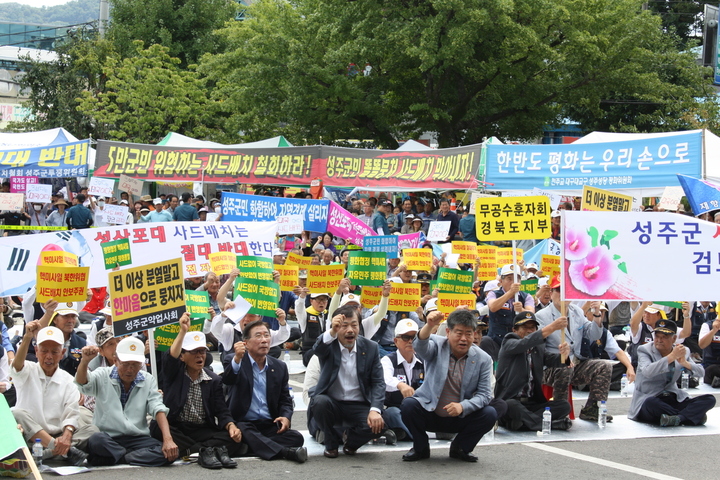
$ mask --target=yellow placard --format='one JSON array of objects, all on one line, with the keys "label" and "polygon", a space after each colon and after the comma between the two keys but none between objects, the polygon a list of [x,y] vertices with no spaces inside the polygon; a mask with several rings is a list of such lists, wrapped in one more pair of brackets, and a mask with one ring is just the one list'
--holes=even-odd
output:
[{"label": "yellow placard", "polygon": [[40,265],[60,267],[78,267],[79,264],[77,255],[70,252],[60,251],[48,251],[40,253]]},{"label": "yellow placard", "polygon": [[407,266],[408,271],[409,270],[430,271],[432,267],[432,250],[425,248],[417,248],[413,249],[405,249],[402,251],[403,261]]},{"label": "yellow placard", "polygon": [[59,302],[66,302],[85,301],[87,298],[87,290],[90,267],[63,267],[39,265],[37,268],[36,302],[43,303],[52,298]]},{"label": "yellow placard", "polygon": [[633,204],[633,197],[598,188],[586,186],[583,186],[583,193],[581,206],[581,210],[590,211],[605,211],[630,212]]},{"label": "yellow placard", "polygon": [[299,283],[299,267],[295,265],[277,265],[277,263],[274,267],[280,274],[280,291],[292,291]]},{"label": "yellow placard", "polygon": [[541,270],[543,274],[552,278],[555,276],[560,274],[560,257],[556,255],[547,255],[545,254],[541,256]]},{"label": "yellow placard", "polygon": [[217,275],[229,274],[237,265],[237,255],[232,252],[218,252],[209,254],[208,258],[210,262],[212,271]]},{"label": "yellow placard", "polygon": [[296,265],[304,268],[310,266],[313,258],[302,256],[291,252],[289,252],[285,261],[285,265]]},{"label": "yellow placard", "polygon": [[108,286],[112,309],[114,335],[120,336],[160,326],[178,322],[182,314],[186,311],[183,275],[183,263],[181,258],[154,263],[122,270],[108,272]]},{"label": "yellow placard", "polygon": [[393,311],[409,312],[414,311],[420,306],[421,294],[421,285],[418,283],[392,283],[388,306],[388,310]]},{"label": "yellow placard", "polygon": [[459,241],[452,241],[452,254],[460,254],[458,261],[458,263],[470,263],[474,264],[477,258],[477,245],[475,242]]},{"label": "yellow placard", "polygon": [[326,293],[332,296],[345,274],[345,266],[341,265],[311,265],[307,267],[308,276],[307,279],[307,285],[311,293]]},{"label": "yellow placard", "polygon": [[477,300],[475,294],[456,294],[442,293],[442,292],[438,294],[437,306],[439,311],[443,313],[448,314],[458,309],[461,305],[467,306],[468,309],[473,310],[475,309]]},{"label": "yellow placard", "polygon": [[[512,248],[497,248],[497,266],[501,267],[505,265],[513,263],[513,259]],[[517,247],[516,252],[517,261],[522,260],[524,251]]]},{"label": "yellow placard", "polygon": [[361,295],[361,303],[363,307],[368,308],[372,308],[376,306],[380,303],[382,295],[382,287],[363,287]]},{"label": "yellow placard", "polygon": [[479,241],[486,241],[520,240],[541,239],[547,238],[551,236],[550,205],[548,197],[540,195],[538,196],[516,197],[481,197],[476,199],[475,203],[476,225],[476,234]]},{"label": "yellow placard", "polygon": [[497,267],[498,263],[497,256],[498,247],[494,246],[481,245],[477,247],[478,256],[480,260],[480,265],[478,269],[478,273],[477,280],[483,281],[496,279],[497,275]]}]

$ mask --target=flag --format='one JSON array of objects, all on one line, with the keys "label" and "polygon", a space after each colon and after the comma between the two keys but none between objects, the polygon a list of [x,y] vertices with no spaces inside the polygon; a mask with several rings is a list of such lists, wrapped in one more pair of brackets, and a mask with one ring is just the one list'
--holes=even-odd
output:
[{"label": "flag", "polygon": [[694,215],[697,216],[710,211],[720,209],[720,186],[707,181],[698,179],[684,175],[677,174],[680,183],[684,191]]},{"label": "flag", "polygon": [[0,435],[0,459],[4,458],[9,456],[19,449],[23,448],[26,444],[20,431],[17,427],[17,423],[8,405],[4,395],[0,395],[0,431],[3,435]]}]

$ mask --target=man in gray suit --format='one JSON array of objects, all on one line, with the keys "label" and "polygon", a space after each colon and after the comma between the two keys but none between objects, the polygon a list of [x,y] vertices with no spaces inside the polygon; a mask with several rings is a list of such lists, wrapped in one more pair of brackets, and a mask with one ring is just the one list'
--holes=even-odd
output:
[{"label": "man in gray suit", "polygon": [[427,431],[458,433],[450,447],[449,457],[475,463],[479,458],[471,453],[483,435],[493,428],[498,416],[496,409],[488,405],[492,399],[491,386],[492,358],[473,343],[477,322],[473,313],[468,310],[461,309],[453,312],[447,318],[446,337],[431,334],[431,330],[438,327],[444,315],[436,310],[427,316],[427,322],[419,332],[414,344],[416,354],[425,363],[425,380],[412,397],[405,398],[401,406],[402,418],[413,439],[413,448],[402,457],[406,461],[415,461],[430,458],[430,452]]},{"label": "man in gray suit", "polygon": [[638,347],[638,365],[634,392],[628,415],[629,419],[652,424],[659,424],[664,427],[683,425],[703,425],[707,419],[706,413],[716,405],[714,396],[708,394],[690,398],[687,392],[677,387],[677,381],[681,375],[683,367],[696,377],[703,378],[704,368],[690,360],[690,351],[682,345],[673,345],[677,338],[677,326],[674,321],[661,319],[655,325],[653,342]]}]

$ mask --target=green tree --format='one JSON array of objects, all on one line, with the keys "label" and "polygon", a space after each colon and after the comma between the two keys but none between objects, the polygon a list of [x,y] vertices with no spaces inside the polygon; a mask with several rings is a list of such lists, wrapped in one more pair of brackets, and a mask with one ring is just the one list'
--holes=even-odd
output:
[{"label": "green tree", "polygon": [[[707,94],[702,68],[695,66],[668,38],[657,15],[641,9],[641,2],[634,0],[363,0],[349,2],[342,0],[259,0],[248,9],[248,20],[227,26],[222,32],[228,43],[227,51],[203,59],[202,71],[218,84],[214,94],[223,100],[228,132],[242,132],[248,140],[284,132],[295,142],[367,137],[386,147],[396,147],[395,139],[425,131],[437,132],[441,147],[479,142],[486,136],[520,139],[537,137],[545,125],[561,123],[572,113],[583,112],[582,121],[589,124],[605,113],[601,107],[607,99],[646,99],[666,106],[664,113],[695,107]],[[628,103],[625,121],[632,125],[643,114],[639,129],[647,130],[667,123],[664,115],[649,115]],[[350,63],[362,70],[366,63],[373,67],[369,76],[347,74]],[[683,70],[668,75],[666,67],[677,63]],[[677,119],[676,129],[685,125]]]},{"label": "green tree", "polygon": [[133,44],[133,40],[142,40],[145,45],[159,44],[168,47],[171,56],[179,58],[183,67],[196,63],[203,53],[215,53],[221,51],[221,44],[212,32],[234,18],[237,8],[234,0],[110,0],[111,6],[109,36],[114,42],[123,57],[134,55],[135,48]]},{"label": "green tree", "polygon": [[204,80],[193,70],[184,70],[179,67],[180,60],[169,55],[167,46],[153,45],[144,50],[140,41],[135,41],[136,55],[121,60],[117,57],[108,57],[103,67],[103,72],[107,79],[104,90],[96,93],[89,91],[83,92],[78,110],[108,131],[106,138],[137,143],[158,143],[170,130],[188,135],[203,138],[210,133],[213,123],[214,104],[208,98]]}]

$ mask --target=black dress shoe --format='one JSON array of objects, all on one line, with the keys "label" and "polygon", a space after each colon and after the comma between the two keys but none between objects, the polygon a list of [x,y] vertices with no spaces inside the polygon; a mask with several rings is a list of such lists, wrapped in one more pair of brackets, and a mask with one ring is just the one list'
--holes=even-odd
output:
[{"label": "black dress shoe", "polygon": [[307,449],[304,447],[299,447],[295,448],[288,448],[285,457],[285,459],[294,461],[298,463],[304,463],[308,460]]},{"label": "black dress shoe", "polygon": [[407,453],[403,455],[402,460],[412,462],[430,458],[430,451],[428,450],[423,453],[417,453],[412,447]]},{"label": "black dress shoe", "polygon": [[328,458],[338,458],[339,454],[338,455],[338,450],[337,448],[333,449],[327,449],[327,447],[324,451],[324,456]]},{"label": "black dress shoe", "polygon": [[67,454],[66,459],[68,463],[74,466],[82,466],[88,456],[88,454],[79,449],[75,447],[70,447],[70,448]]},{"label": "black dress shoe", "polygon": [[462,460],[468,462],[478,462],[478,457],[471,453],[467,453],[463,451],[459,447],[451,446],[449,453],[449,457]]},{"label": "black dress shoe", "polygon": [[395,432],[393,430],[388,428],[383,431],[382,434],[386,439],[386,444],[389,445],[396,445],[397,441],[397,436]]},{"label": "black dress shoe", "polygon": [[236,468],[238,463],[229,456],[228,451],[226,446],[222,446],[220,447],[215,447],[216,458],[219,460],[223,468]]},{"label": "black dress shoe", "polygon": [[356,453],[357,452],[357,448],[351,448],[346,445],[344,446],[343,447],[343,452],[345,455],[354,456]]},{"label": "black dress shoe", "polygon": [[217,459],[214,447],[202,447],[199,452],[198,463],[201,467],[211,469],[222,469],[222,463]]}]

